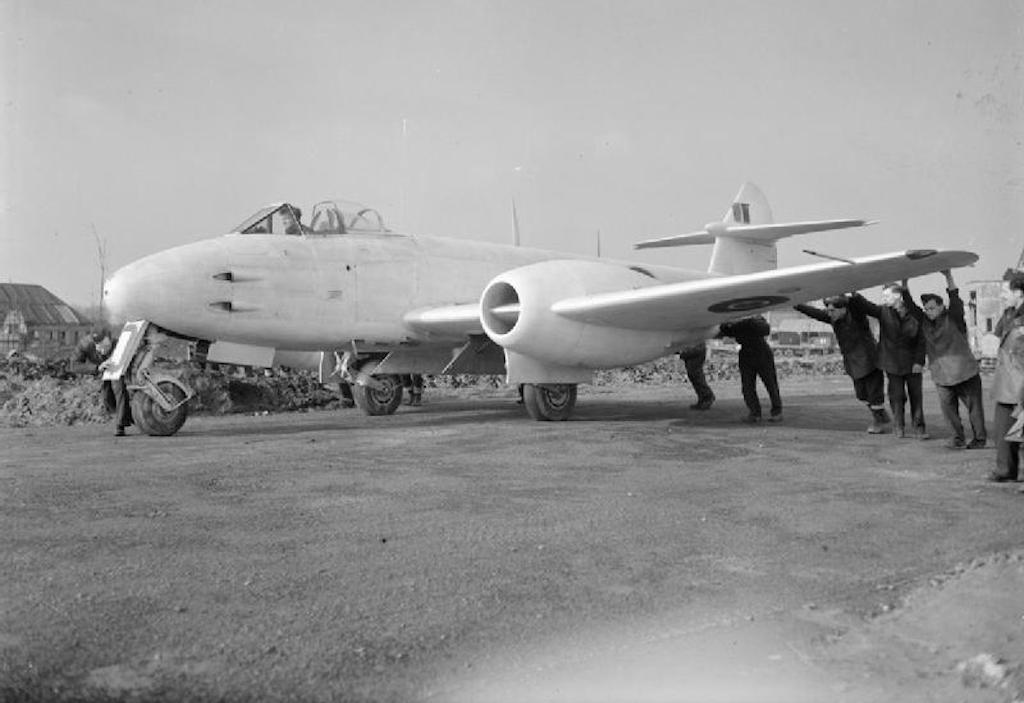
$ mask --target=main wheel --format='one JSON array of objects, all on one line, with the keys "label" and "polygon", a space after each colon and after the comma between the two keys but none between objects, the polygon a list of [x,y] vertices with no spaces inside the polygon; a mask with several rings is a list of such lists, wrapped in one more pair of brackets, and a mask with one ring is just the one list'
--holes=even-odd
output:
[{"label": "main wheel", "polygon": [[372,377],[381,386],[376,389],[366,385],[356,384],[352,386],[355,404],[368,415],[389,415],[394,413],[401,403],[403,395],[402,381],[400,375],[382,375]]},{"label": "main wheel", "polygon": [[539,421],[564,421],[570,416],[575,405],[577,394],[577,386],[573,384],[543,385],[532,384],[525,384],[523,396],[523,403],[530,417]]},{"label": "main wheel", "polygon": [[169,381],[157,381],[157,387],[176,404],[180,403],[175,409],[166,411],[151,397],[143,391],[136,391],[132,392],[130,401],[133,421],[143,433],[153,436],[170,436],[177,432],[184,423],[188,415],[188,403],[181,403],[186,396],[183,390],[177,385]]}]

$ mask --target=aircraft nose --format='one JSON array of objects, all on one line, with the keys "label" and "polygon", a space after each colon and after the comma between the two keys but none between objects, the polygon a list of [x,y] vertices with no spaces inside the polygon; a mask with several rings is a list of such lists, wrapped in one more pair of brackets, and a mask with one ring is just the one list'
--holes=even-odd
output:
[{"label": "aircraft nose", "polygon": [[148,320],[170,329],[187,328],[206,304],[203,300],[211,297],[209,289],[215,282],[210,273],[224,268],[223,259],[218,244],[208,241],[180,247],[140,259],[119,269],[105,281],[103,297],[107,320],[114,326],[130,320]]},{"label": "aircraft nose", "polygon": [[133,299],[132,290],[136,287],[133,274],[128,266],[117,271],[105,281],[103,291],[103,303],[106,320],[112,326],[119,327],[129,320],[133,319],[130,303]]}]

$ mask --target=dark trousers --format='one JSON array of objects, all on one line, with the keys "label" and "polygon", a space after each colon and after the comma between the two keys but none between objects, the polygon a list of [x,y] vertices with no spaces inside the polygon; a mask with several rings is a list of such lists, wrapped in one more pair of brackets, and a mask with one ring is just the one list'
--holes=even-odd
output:
[{"label": "dark trousers", "polygon": [[1024,451],[1024,443],[1008,442],[1004,439],[1006,433],[1016,420],[1010,415],[1016,406],[1008,404],[996,403],[993,432],[994,432],[997,451],[995,475],[1010,479],[1018,479],[1022,478],[1020,473],[1021,455]]},{"label": "dark trousers", "polygon": [[856,398],[861,401],[866,403],[872,410],[882,409],[884,402],[884,376],[882,371],[876,368],[864,377],[852,379]]},{"label": "dark trousers", "polygon": [[126,427],[133,424],[130,410],[129,399],[129,395],[126,383],[123,378],[114,381],[108,382],[114,397],[115,403],[114,414],[116,422],[116,428],[121,431]]},{"label": "dark trousers", "polygon": [[704,367],[706,359],[706,347],[702,345],[697,353],[682,353],[680,356],[684,362],[687,377],[697,396],[698,402],[711,400],[714,398],[714,394],[706,380]]},{"label": "dark trousers", "polygon": [[982,399],[982,384],[980,374],[976,375],[958,384],[950,386],[936,385],[942,412],[947,423],[953,433],[954,439],[964,441],[964,428],[959,416],[959,402],[963,402],[967,409],[974,439],[983,441],[987,439]]},{"label": "dark trousers", "polygon": [[761,417],[761,405],[758,397],[756,384],[758,376],[762,380],[769,397],[771,405],[771,413],[775,415],[782,412],[782,404],[777,377],[777,373],[773,355],[770,349],[756,350],[752,353],[746,353],[741,349],[738,360],[741,379],[742,395],[751,415]]},{"label": "dark trousers", "polygon": [[424,384],[424,380],[422,374],[403,374],[401,376],[403,387],[404,389],[412,391],[422,391]]},{"label": "dark trousers", "polygon": [[905,407],[908,400],[910,405],[910,417],[911,425],[919,432],[925,432],[925,423],[923,411],[922,373],[896,374],[887,372],[888,384],[888,397],[891,410],[896,428],[905,428]]}]

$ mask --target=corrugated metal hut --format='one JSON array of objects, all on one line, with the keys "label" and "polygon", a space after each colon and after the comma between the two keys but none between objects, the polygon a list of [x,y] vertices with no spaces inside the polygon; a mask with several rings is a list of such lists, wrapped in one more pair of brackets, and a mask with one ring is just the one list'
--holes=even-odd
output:
[{"label": "corrugated metal hut", "polygon": [[8,283],[0,283],[0,352],[5,356],[14,351],[30,354],[46,359],[52,359],[68,355],[80,339],[91,330],[94,323],[40,285]]}]

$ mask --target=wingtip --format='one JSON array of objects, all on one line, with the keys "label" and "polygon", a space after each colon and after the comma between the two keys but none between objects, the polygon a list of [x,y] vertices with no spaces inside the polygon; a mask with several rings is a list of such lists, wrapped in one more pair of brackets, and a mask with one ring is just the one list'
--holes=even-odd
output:
[{"label": "wingtip", "polygon": [[905,256],[912,260],[918,260],[927,258],[938,255],[941,255],[951,260],[950,266],[956,268],[969,266],[973,266],[979,259],[979,255],[971,251],[953,250],[916,249],[904,251]]}]

